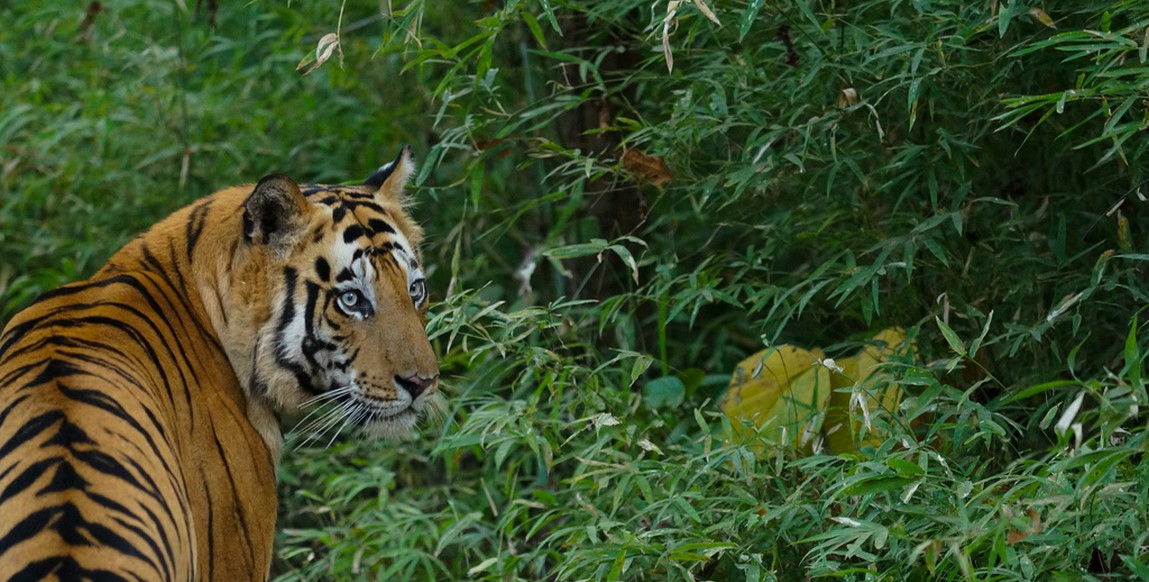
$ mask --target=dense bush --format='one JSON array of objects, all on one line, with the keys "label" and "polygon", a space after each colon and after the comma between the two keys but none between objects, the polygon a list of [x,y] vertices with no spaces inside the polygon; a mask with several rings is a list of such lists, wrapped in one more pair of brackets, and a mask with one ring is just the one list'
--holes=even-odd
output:
[{"label": "dense bush", "polygon": [[[304,5],[266,2],[211,7],[124,0],[94,10],[16,1],[0,38],[3,81],[0,133],[0,321],[41,290],[87,274],[134,232],[198,195],[278,169],[310,181],[362,178],[405,141],[421,151],[417,212],[429,230],[428,259],[438,303],[430,323],[452,400],[447,421],[402,444],[340,441],[288,450],[283,467],[279,579],[806,579],[951,579],[1148,578],[1146,492],[1142,309],[1146,301],[1144,228],[1149,112],[1149,5],[1141,1],[1056,3],[921,1],[578,2],[382,3]],[[916,340],[918,358],[890,365],[908,394],[896,415],[874,419],[890,434],[884,445],[846,454],[733,444],[717,402],[736,363],[765,346],[792,343],[847,355],[876,329],[904,326]],[[341,51],[308,77],[296,74],[295,63],[338,28]]]}]

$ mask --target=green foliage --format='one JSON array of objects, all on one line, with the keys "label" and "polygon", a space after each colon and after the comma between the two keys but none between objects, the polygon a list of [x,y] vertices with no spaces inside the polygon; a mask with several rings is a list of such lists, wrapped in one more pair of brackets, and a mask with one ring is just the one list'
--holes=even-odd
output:
[{"label": "green foliage", "polygon": [[[78,8],[16,1],[0,37],[0,321],[39,292],[89,273],[131,234],[200,194],[277,169],[314,182],[365,177],[404,141],[422,151],[415,212],[429,229],[427,259],[438,298],[429,329],[440,352],[451,405],[446,421],[400,443],[337,442],[330,447],[289,447],[282,470],[278,579],[849,579],[1128,579],[1149,577],[1145,414],[1145,232],[1144,224],[1149,112],[1149,4],[1133,0],[1040,6],[1013,1],[681,2],[527,0],[470,4],[396,2],[382,19],[376,2],[317,5],[264,3],[221,6],[215,29],[178,4],[120,0],[88,22]],[[890,370],[907,393],[897,416],[875,416],[890,438],[881,446],[839,456],[730,444],[731,425],[716,407],[734,364],[769,344],[820,345],[834,358],[857,351],[858,341],[892,325],[908,328],[923,357]],[[294,65],[341,22],[341,55],[302,78]],[[666,181],[643,174],[661,157],[670,171]]]}]

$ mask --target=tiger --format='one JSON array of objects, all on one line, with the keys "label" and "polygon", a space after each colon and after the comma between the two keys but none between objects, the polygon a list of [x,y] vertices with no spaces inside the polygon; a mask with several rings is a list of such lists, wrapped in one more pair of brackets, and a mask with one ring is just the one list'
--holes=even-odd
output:
[{"label": "tiger", "polygon": [[0,580],[120,581],[265,580],[270,576],[277,507],[275,473],[284,443],[283,422],[319,402],[340,414],[339,424],[371,439],[408,434],[428,412],[442,406],[438,361],[426,332],[429,296],[420,250],[424,232],[408,214],[407,184],[416,166],[408,145],[360,186],[301,184],[278,174],[208,195],[152,226],[117,252],[90,279],[48,291],[10,321],[0,335]]}]

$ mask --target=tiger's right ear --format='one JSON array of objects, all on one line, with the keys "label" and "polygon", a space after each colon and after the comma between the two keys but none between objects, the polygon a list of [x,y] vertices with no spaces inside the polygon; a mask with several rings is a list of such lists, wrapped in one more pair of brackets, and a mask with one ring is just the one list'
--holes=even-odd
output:
[{"label": "tiger's right ear", "polygon": [[401,204],[405,199],[405,187],[415,172],[416,167],[411,145],[404,145],[395,160],[381,167],[370,177],[363,184],[378,189],[376,196],[385,199],[398,200]]},{"label": "tiger's right ear", "polygon": [[244,203],[243,227],[245,240],[250,243],[268,245],[276,245],[289,238],[303,223],[302,219],[309,210],[309,204],[297,184],[286,176],[278,175],[270,175],[261,179]]}]

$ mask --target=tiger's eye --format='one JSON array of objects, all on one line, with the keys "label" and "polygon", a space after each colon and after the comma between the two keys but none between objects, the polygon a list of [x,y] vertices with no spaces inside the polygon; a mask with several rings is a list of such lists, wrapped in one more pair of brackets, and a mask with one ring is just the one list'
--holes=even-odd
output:
[{"label": "tiger's eye", "polygon": [[357,291],[353,290],[348,290],[341,293],[339,297],[339,301],[342,306],[343,307],[348,310],[355,310],[362,300],[361,294]]},{"label": "tiger's eye", "polygon": [[426,292],[424,279],[420,279],[410,284],[409,293],[416,304],[420,304]]}]

